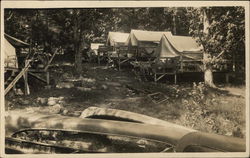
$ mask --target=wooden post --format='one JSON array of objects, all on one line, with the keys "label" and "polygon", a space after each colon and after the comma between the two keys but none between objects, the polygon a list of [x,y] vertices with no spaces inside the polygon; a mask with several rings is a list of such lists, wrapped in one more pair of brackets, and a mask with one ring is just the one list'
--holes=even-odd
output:
[{"label": "wooden post", "polygon": [[100,55],[99,51],[97,52],[98,56],[98,65],[100,65]]},{"label": "wooden post", "polygon": [[183,71],[183,59],[181,55],[180,57],[180,69],[182,73]]},{"label": "wooden post", "polygon": [[177,74],[176,73],[174,74],[175,80],[176,81],[174,81],[176,85],[177,81]]},{"label": "wooden post", "polygon": [[28,74],[26,71],[23,76],[24,80],[24,91],[25,95],[29,95],[30,93],[28,82]]},{"label": "wooden post", "polygon": [[109,64],[110,60],[110,54],[111,53],[107,52],[107,61],[108,59],[106,66],[108,66],[109,68],[110,62]]},{"label": "wooden post", "polygon": [[121,70],[120,61],[120,56],[119,52],[117,52],[118,56],[118,70],[120,71]]},{"label": "wooden post", "polygon": [[46,78],[47,86],[49,86],[50,82],[50,75],[48,70],[46,73]]},{"label": "wooden post", "polygon": [[[23,75],[24,81],[24,91],[25,95],[29,95],[30,93],[28,82],[28,73],[26,70]],[[28,67],[29,64],[27,60],[25,60],[25,67]]]}]

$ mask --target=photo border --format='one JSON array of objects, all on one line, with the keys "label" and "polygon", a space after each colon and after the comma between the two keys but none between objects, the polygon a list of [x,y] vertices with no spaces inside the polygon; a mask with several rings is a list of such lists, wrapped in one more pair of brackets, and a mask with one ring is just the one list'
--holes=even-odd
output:
[{"label": "photo border", "polygon": [[149,158],[156,157],[249,157],[249,92],[249,60],[250,62],[249,53],[249,2],[247,1],[184,1],[164,1],[45,1],[1,1],[1,48],[0,63],[1,65],[0,84],[4,85],[4,55],[3,51],[4,27],[4,9],[7,8],[65,8],[110,8],[114,7],[118,8],[131,7],[189,7],[216,6],[241,6],[245,7],[245,36],[246,66],[246,91],[245,95],[246,107],[246,152],[240,152],[218,153],[134,153],[125,153],[119,154],[115,153],[109,154],[110,153],[104,154],[33,154],[15,155],[5,154],[4,151],[5,127],[5,123],[4,118],[5,114],[4,101],[4,87],[5,86],[0,86],[0,92],[1,96],[0,101],[0,117],[1,121],[0,126],[0,147],[1,145],[0,153],[0,157],[25,157],[29,158],[44,157],[63,158],[66,156],[70,158],[87,157],[139,157],[151,157]]}]

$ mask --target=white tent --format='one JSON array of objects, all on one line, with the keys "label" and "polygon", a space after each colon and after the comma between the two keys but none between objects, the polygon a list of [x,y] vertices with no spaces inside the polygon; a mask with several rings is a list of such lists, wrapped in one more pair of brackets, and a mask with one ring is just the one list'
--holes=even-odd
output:
[{"label": "white tent", "polygon": [[153,31],[135,30],[131,30],[131,31],[128,38],[126,42],[126,45],[141,47],[144,47],[157,46],[160,41],[163,34],[167,34],[172,35],[172,33],[171,32]]},{"label": "white tent", "polygon": [[113,32],[109,32],[107,40],[107,45],[110,46],[117,47],[121,46],[125,46],[125,42],[127,41],[129,34],[129,33]]},{"label": "white tent", "polygon": [[5,65],[3,66],[10,68],[18,68],[18,62],[16,54],[16,50],[4,37],[4,63]]},{"label": "white tent", "polygon": [[202,47],[200,47],[196,41],[192,37],[188,36],[176,36],[168,34],[164,34],[161,39],[160,43],[157,48],[155,54],[158,57],[173,57],[182,56],[187,59],[200,60],[202,60]]}]

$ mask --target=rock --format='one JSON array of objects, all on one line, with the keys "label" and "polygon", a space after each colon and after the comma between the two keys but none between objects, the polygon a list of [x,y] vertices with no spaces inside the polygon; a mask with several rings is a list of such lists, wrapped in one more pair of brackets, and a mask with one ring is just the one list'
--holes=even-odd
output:
[{"label": "rock", "polygon": [[63,109],[63,108],[60,104],[56,104],[52,106],[51,105],[49,112],[53,114],[57,114],[61,112]]},{"label": "rock", "polygon": [[81,78],[82,81],[90,83],[95,83],[97,81],[95,79],[89,78]]},{"label": "rock", "polygon": [[45,98],[38,97],[37,99],[37,103],[44,105],[47,103],[47,99]]},{"label": "rock", "polygon": [[73,88],[74,86],[74,84],[70,82],[59,82],[56,86],[56,88],[60,88],[58,89],[65,88]]},{"label": "rock", "polygon": [[72,75],[68,73],[64,73],[62,76],[63,79],[67,79],[72,78]]},{"label": "rock", "polygon": [[62,96],[58,98],[60,101],[65,99],[64,98],[64,96],[63,98]]},{"label": "rock", "polygon": [[67,115],[69,111],[66,109],[64,110],[63,110],[62,114],[65,115]]},{"label": "rock", "polygon": [[78,117],[80,116],[82,112],[80,111],[74,111],[72,114],[73,116]]},{"label": "rock", "polygon": [[109,88],[105,85],[102,85],[102,89],[106,90],[107,89]]},{"label": "rock", "polygon": [[21,89],[16,89],[16,93],[15,91],[16,95],[24,95],[24,94]]},{"label": "rock", "polygon": [[57,102],[54,100],[49,100],[48,103],[49,106],[55,105]]},{"label": "rock", "polygon": [[18,102],[23,105],[27,105],[31,103],[30,102],[29,100],[20,99]]}]

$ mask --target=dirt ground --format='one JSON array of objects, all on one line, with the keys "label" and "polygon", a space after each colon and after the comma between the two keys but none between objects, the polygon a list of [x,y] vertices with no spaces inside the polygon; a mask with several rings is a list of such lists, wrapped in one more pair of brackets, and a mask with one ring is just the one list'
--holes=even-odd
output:
[{"label": "dirt ground", "polygon": [[[75,77],[73,67],[69,65],[60,65],[54,68],[51,74],[53,79],[52,82],[55,85],[50,88],[44,88],[44,85],[40,85],[31,78],[31,95],[27,96],[16,96],[10,93],[6,98],[6,110],[25,108],[31,108],[35,107],[42,110],[47,110],[48,113],[51,112],[52,103],[41,101],[43,99],[47,100],[52,97],[61,99],[59,103],[59,110],[55,112],[74,117],[78,117],[83,110],[91,106],[120,109],[147,115],[191,128],[206,132],[239,137],[245,137],[245,86],[228,86],[222,85],[223,89],[212,89],[207,87],[202,83],[183,83],[175,85],[171,83],[156,83],[148,81],[140,81],[131,70],[125,70],[119,71],[114,68],[109,68],[106,66],[99,66],[96,64],[84,63],[82,77]],[[159,93],[154,98],[151,94]]]}]

